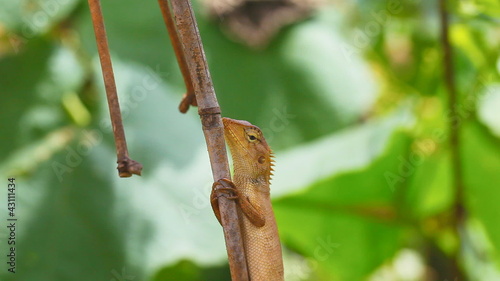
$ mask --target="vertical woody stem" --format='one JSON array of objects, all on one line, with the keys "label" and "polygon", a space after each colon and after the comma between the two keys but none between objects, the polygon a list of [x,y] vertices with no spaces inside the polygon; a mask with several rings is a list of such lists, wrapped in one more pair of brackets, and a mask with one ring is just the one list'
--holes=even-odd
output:
[{"label": "vertical woody stem", "polygon": [[[188,71],[191,78],[200,116],[209,154],[214,182],[223,178],[230,179],[230,175],[224,138],[224,131],[220,108],[215,93],[194,14],[189,0],[171,0],[171,4],[176,26],[177,34],[170,37],[178,36]],[[235,202],[224,197],[220,197],[218,201],[226,244],[232,280],[237,281],[244,281],[248,280],[246,261]],[[169,12],[167,0],[159,0],[162,10]],[[172,29],[171,33],[176,31]]]},{"label": "vertical woody stem", "polygon": [[458,96],[455,83],[455,76],[453,58],[453,51],[449,37],[449,21],[447,9],[447,0],[439,0],[440,21],[441,31],[441,42],[443,50],[444,79],[448,101],[448,109],[450,114],[449,125],[449,143],[451,151],[451,157],[453,173],[453,183],[455,190],[455,195],[453,207],[454,214],[452,223],[459,245],[454,256],[452,267],[453,267],[454,275],[458,280],[465,280],[463,272],[460,268],[461,250],[461,232],[464,227],[465,216],[464,197],[464,186],[461,162],[460,145],[460,129],[459,124],[455,122],[460,118],[458,111]]}]

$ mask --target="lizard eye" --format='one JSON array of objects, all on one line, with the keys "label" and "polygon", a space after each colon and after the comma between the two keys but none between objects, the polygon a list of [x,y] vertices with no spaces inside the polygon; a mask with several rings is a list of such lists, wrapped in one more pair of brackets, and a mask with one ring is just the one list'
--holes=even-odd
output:
[{"label": "lizard eye", "polygon": [[251,134],[249,134],[248,137],[249,141],[252,142],[253,142],[257,141],[257,137],[255,135]]}]

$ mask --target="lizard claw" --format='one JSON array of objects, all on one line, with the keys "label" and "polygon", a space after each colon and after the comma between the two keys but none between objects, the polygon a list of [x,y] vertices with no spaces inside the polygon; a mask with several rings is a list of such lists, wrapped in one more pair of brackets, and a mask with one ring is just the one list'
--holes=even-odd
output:
[{"label": "lizard claw", "polygon": [[220,179],[212,185],[212,199],[217,199],[221,196],[224,196],[221,194],[225,194],[227,199],[232,199],[234,200],[239,198],[237,189],[232,181],[226,178],[221,178],[223,179]]},{"label": "lizard claw", "polygon": [[219,222],[222,226],[219,207],[218,203],[219,197],[224,197],[228,199],[235,200],[239,198],[237,189],[232,181],[226,178],[223,178],[213,183],[212,188],[210,199],[213,210]]}]

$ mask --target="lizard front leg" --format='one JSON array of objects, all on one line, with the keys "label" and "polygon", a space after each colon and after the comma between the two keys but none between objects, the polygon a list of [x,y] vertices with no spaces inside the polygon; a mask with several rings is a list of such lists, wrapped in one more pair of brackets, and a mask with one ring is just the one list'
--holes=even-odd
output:
[{"label": "lizard front leg", "polygon": [[229,196],[225,198],[236,200],[237,203],[246,217],[249,219],[252,224],[258,227],[261,227],[265,225],[265,216],[263,211],[261,207],[257,204],[253,204],[249,198],[249,197],[240,195],[234,183],[228,179],[224,178],[219,180],[212,185],[211,202],[212,208],[218,220],[221,225],[220,212],[218,205],[218,199],[221,195],[216,193],[223,192],[227,194],[229,191]]},{"label": "lizard front leg", "polygon": [[213,183],[210,198],[212,208],[217,219],[222,226],[222,224],[218,200],[222,195],[222,193],[229,195],[230,196],[224,196],[228,199],[234,200],[238,198],[238,194],[236,189],[233,183],[229,179],[223,178]]}]

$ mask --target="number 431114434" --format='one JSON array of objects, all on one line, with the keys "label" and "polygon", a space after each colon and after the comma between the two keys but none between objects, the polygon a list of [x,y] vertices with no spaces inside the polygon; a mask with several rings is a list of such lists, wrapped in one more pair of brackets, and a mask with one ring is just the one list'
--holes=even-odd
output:
[{"label": "number 431114434", "polygon": [[16,190],[15,178],[9,178],[8,181],[9,182],[7,188],[8,186],[8,208],[10,218],[15,216],[15,206],[16,208],[15,201],[16,197],[15,188]]}]

